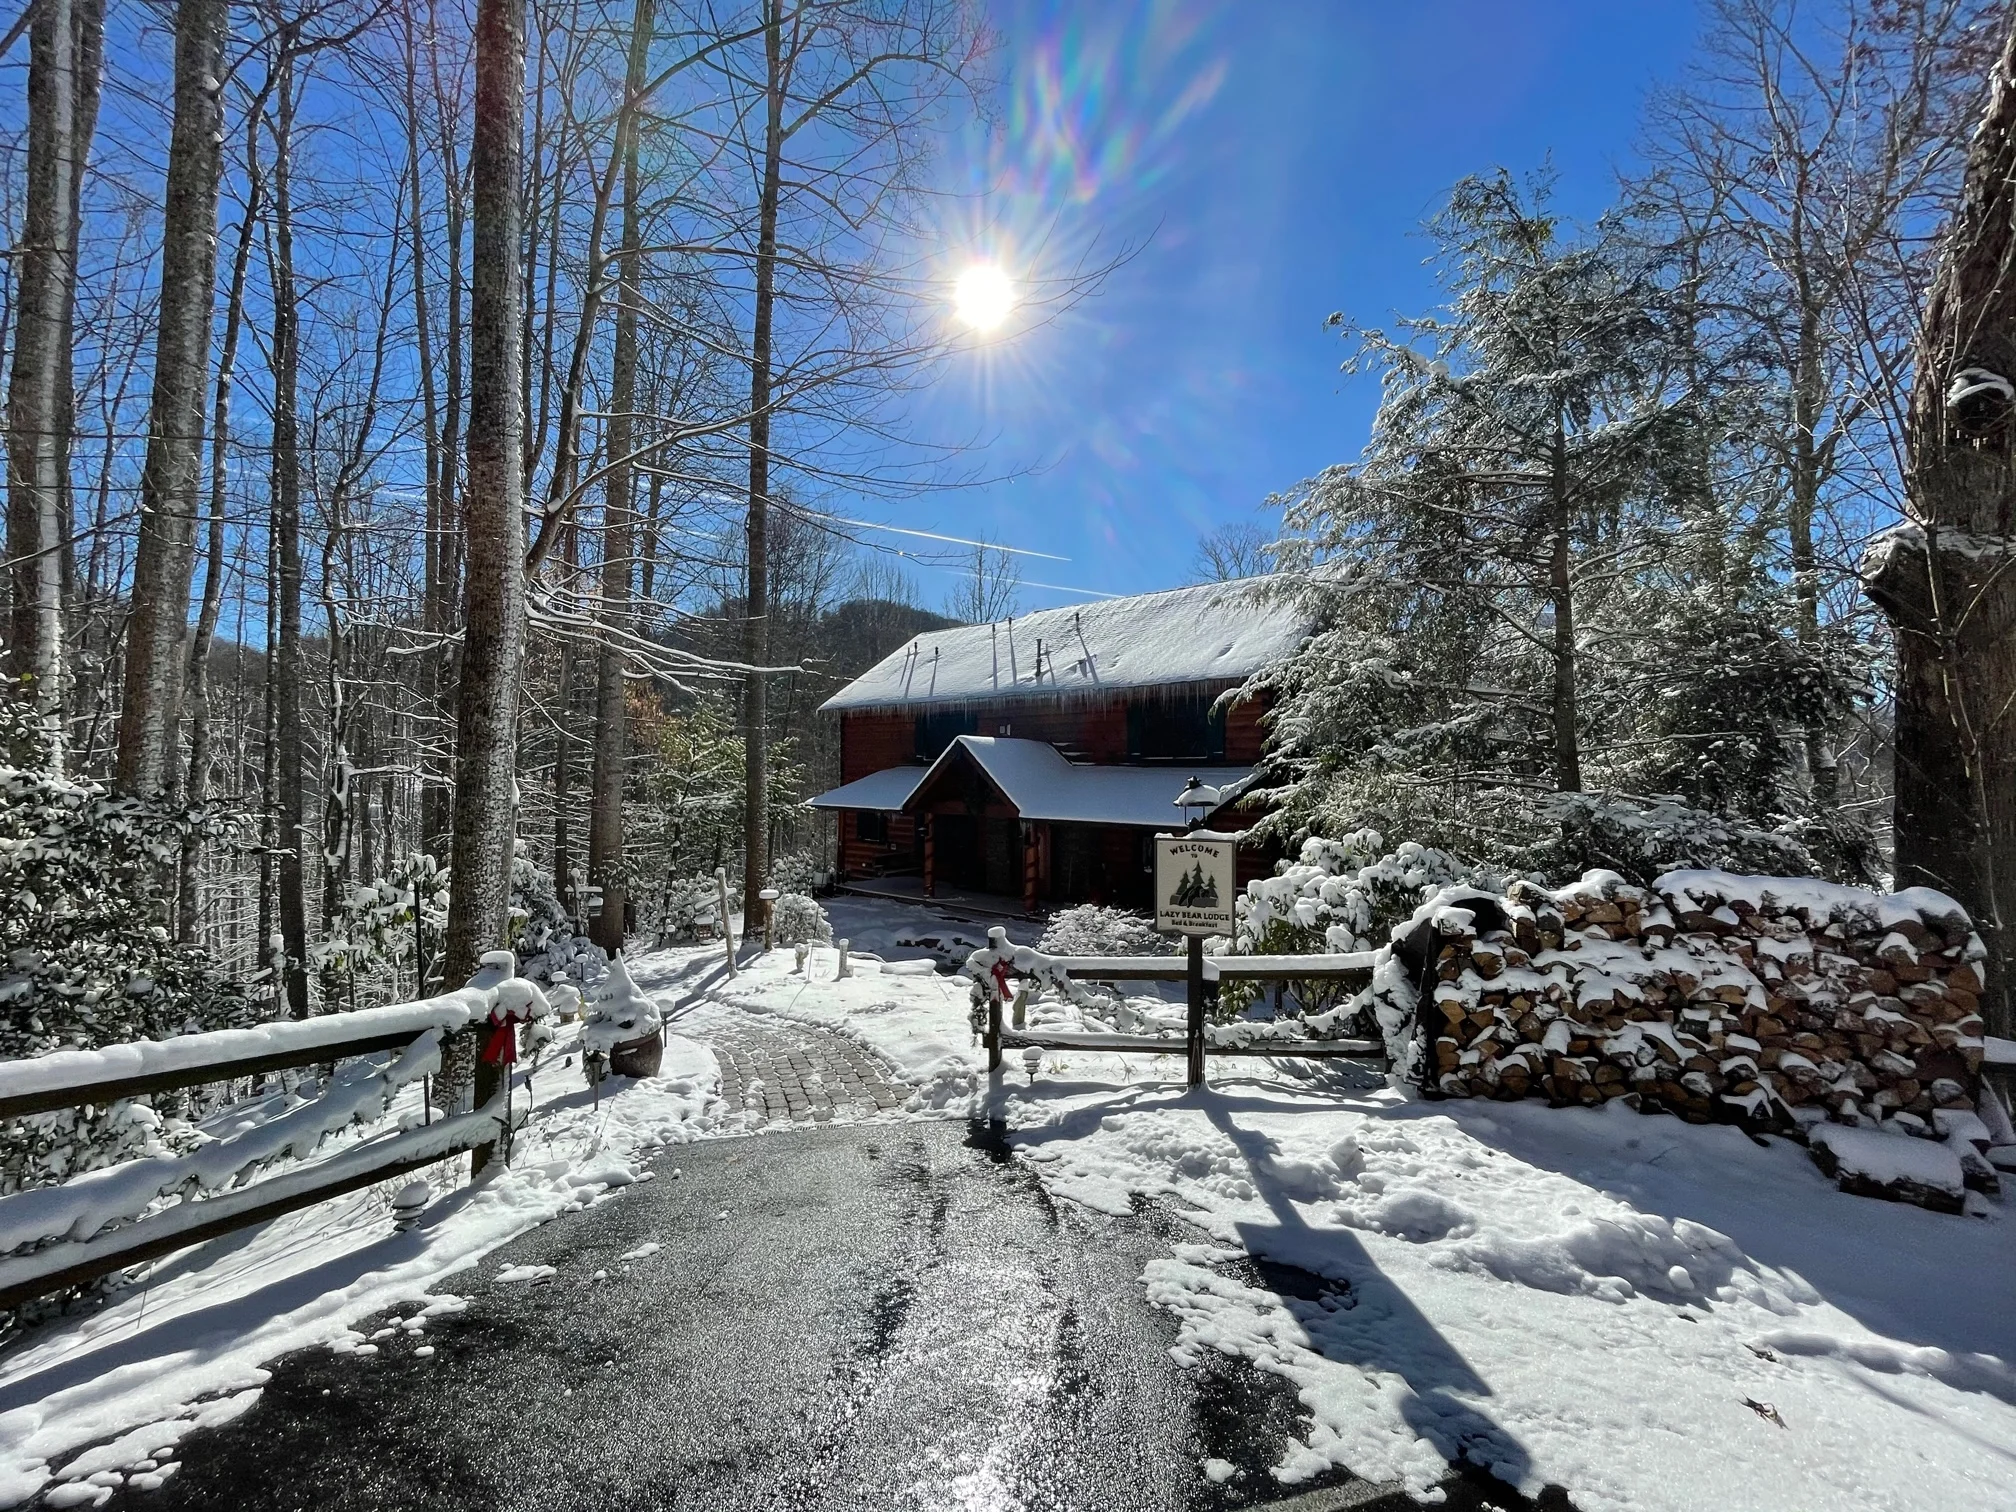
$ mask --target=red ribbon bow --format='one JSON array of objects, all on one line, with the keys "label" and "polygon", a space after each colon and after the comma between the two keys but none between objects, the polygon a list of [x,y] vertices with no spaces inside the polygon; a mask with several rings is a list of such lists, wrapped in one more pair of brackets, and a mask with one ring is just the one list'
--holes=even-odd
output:
[{"label": "red ribbon bow", "polygon": [[516,1025],[508,1015],[500,1021],[493,1012],[491,1018],[492,1030],[481,1055],[481,1060],[487,1064],[514,1065],[517,1059],[517,1042]]}]

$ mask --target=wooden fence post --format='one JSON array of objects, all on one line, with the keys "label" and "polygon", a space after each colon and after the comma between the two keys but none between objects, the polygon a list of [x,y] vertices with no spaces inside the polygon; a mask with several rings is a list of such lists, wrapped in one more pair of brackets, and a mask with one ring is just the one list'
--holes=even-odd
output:
[{"label": "wooden fence post", "polygon": [[1187,1029],[1188,1083],[1193,1088],[1202,1085],[1205,1079],[1205,1002],[1203,964],[1203,936],[1192,934],[1187,937],[1188,947],[1186,980],[1188,1015]]},{"label": "wooden fence post", "polygon": [[989,1055],[988,1068],[990,1074],[999,1072],[1002,1065],[1003,1008],[1001,994],[990,990],[987,995],[988,1001],[988,1025],[986,1038]]},{"label": "wooden fence post", "polygon": [[730,978],[736,977],[735,944],[734,932],[729,909],[729,894],[725,867],[717,867],[716,873],[720,924],[725,945],[727,973]]}]

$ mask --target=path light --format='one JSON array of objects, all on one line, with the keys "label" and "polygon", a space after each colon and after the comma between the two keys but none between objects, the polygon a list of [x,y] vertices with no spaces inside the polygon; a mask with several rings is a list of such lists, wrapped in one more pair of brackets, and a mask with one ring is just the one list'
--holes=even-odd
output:
[{"label": "path light", "polygon": [[1219,789],[1201,783],[1193,774],[1174,802],[1182,811],[1186,826],[1194,826],[1199,823],[1213,810],[1218,807],[1221,801]]}]

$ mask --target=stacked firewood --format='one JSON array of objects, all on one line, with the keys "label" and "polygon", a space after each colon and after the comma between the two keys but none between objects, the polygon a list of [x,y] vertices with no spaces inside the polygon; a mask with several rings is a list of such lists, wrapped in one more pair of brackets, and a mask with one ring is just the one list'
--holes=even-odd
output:
[{"label": "stacked firewood", "polygon": [[1557,891],[1517,883],[1497,906],[1449,904],[1435,910],[1434,983],[1422,1006],[1431,1084],[1449,1095],[1514,1099],[1538,1095],[1562,1106],[1629,1098],[1644,1111],[1667,1110],[1691,1121],[1785,1128],[1822,1119],[1932,1134],[1939,1115],[1973,1112],[1982,1055],[1980,942],[1956,905],[1924,889],[1890,897],[1809,881],[1679,871],[1642,890],[1606,872]]}]

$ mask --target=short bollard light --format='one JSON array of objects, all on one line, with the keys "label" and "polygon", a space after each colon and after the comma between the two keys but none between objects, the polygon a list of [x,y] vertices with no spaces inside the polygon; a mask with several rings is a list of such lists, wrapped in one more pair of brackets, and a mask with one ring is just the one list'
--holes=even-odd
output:
[{"label": "short bollard light", "polygon": [[838,961],[836,973],[836,980],[845,979],[851,976],[849,961],[850,940],[842,938],[836,942],[838,954]]},{"label": "short bollard light", "polygon": [[796,945],[794,950],[795,962],[793,970],[793,974],[805,974],[809,952],[809,943],[801,942]]},{"label": "short bollard light", "polygon": [[431,1200],[433,1190],[425,1180],[415,1180],[404,1187],[391,1199],[395,1232],[404,1232],[415,1225]]},{"label": "short bollard light", "polygon": [[774,904],[780,894],[776,888],[764,888],[759,891],[758,897],[762,904],[762,919],[764,948],[766,952],[774,948]]},{"label": "short bollard light", "polygon": [[1031,1046],[1023,1050],[1023,1059],[1029,1080],[1032,1085],[1041,1065],[1044,1052],[1040,1047]]}]

